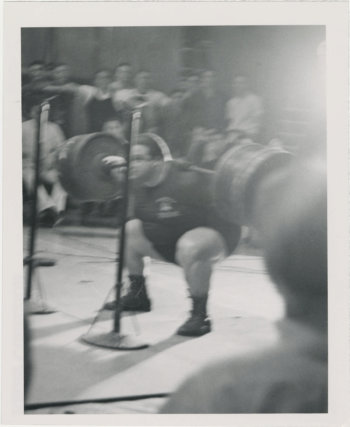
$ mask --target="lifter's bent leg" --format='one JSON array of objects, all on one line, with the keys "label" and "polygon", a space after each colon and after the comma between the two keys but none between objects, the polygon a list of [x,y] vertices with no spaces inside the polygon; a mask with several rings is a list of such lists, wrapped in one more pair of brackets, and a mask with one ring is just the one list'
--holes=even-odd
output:
[{"label": "lifter's bent leg", "polygon": [[227,249],[223,238],[220,233],[212,229],[202,227],[190,231],[184,234],[178,241],[176,254],[177,260],[184,270],[186,280],[189,286],[189,290],[193,305],[191,318],[178,330],[178,334],[192,336],[202,335],[210,331],[210,322],[207,318],[207,302],[213,265],[218,261],[227,255]]},{"label": "lifter's bent leg", "polygon": [[162,259],[161,255],[154,249],[151,243],[145,236],[143,231],[142,222],[137,219],[133,219],[135,220],[128,221],[126,225],[126,265],[130,274],[135,275],[143,275],[144,265],[144,257],[148,256],[155,259]]},{"label": "lifter's bent leg", "polygon": [[[126,223],[126,245],[125,249],[126,253],[126,264],[129,274],[130,285],[129,292],[120,300],[124,311],[150,311],[150,301],[148,297],[145,281],[144,273],[144,258],[147,256],[156,259],[163,259],[153,247],[151,243],[145,236],[143,230],[142,223],[140,220],[134,219]],[[105,304],[104,309],[114,309],[115,302]]]}]

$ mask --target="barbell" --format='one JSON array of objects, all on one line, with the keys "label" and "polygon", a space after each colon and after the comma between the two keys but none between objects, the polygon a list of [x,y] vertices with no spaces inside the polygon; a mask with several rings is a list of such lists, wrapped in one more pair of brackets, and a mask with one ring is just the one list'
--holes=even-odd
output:
[{"label": "barbell", "polygon": [[[264,146],[251,142],[246,142],[229,147],[218,161],[214,170],[203,169],[183,162],[182,166],[198,173],[212,174],[212,191],[218,214],[224,219],[240,225],[249,225],[252,220],[252,206],[255,192],[259,183],[265,176],[278,171],[288,165],[292,158],[291,154],[281,149]],[[102,133],[77,136],[70,139],[59,153],[58,160],[58,166],[59,178],[64,189],[74,198],[81,201],[102,201],[114,199],[122,196],[122,188],[111,176],[102,160],[109,156],[117,156],[125,158],[127,141]]]}]

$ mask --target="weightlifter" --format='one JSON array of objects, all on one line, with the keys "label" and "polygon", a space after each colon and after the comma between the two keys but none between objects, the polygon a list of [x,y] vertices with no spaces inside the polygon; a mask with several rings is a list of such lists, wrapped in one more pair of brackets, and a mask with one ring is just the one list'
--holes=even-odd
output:
[{"label": "weightlifter", "polygon": [[[207,302],[213,265],[233,252],[237,245],[240,237],[240,227],[227,222],[219,217],[215,209],[211,193],[212,176],[180,167],[176,163],[164,161],[164,148],[159,142],[159,137],[153,134],[140,134],[137,143],[131,147],[130,162],[130,176],[133,200],[133,218],[126,223],[126,264],[129,274],[130,286],[128,292],[121,300],[122,310],[146,312],[151,311],[151,302],[148,296],[144,273],[144,256],[177,264],[183,269],[192,302],[192,308],[189,318],[177,331],[177,335],[190,336],[200,336],[211,331],[211,325],[207,311]],[[104,160],[115,179],[120,181],[121,177],[118,159],[111,156]],[[115,301],[105,304],[104,309],[114,309]]]}]

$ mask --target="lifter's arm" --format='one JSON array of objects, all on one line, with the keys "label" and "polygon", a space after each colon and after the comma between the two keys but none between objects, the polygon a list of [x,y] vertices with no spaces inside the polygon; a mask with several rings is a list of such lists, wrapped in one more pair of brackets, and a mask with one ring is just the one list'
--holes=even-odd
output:
[{"label": "lifter's arm", "polygon": [[103,165],[106,171],[112,178],[114,180],[119,183],[124,181],[126,168],[126,162],[124,158],[120,156],[107,156],[102,159],[102,161]]}]

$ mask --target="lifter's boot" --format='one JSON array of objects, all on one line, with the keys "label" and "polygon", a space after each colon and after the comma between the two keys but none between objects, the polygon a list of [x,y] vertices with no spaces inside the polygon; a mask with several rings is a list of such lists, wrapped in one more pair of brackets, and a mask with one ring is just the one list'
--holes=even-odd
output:
[{"label": "lifter's boot", "polygon": [[191,315],[187,321],[177,330],[177,335],[186,336],[190,336],[195,337],[203,335],[211,331],[211,323],[207,315],[207,301],[208,297],[207,295],[203,297],[192,297],[192,306]]},{"label": "lifter's boot", "polygon": [[[120,302],[122,311],[132,311],[149,312],[151,309],[151,302],[147,294],[147,290],[145,282],[145,277],[141,275],[129,275],[130,285],[129,289],[126,295],[122,297]],[[113,302],[106,303],[103,308],[109,310],[114,310],[116,301],[111,301]]]}]

